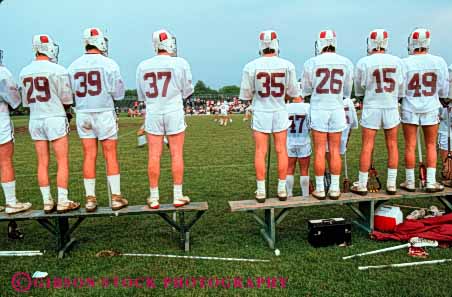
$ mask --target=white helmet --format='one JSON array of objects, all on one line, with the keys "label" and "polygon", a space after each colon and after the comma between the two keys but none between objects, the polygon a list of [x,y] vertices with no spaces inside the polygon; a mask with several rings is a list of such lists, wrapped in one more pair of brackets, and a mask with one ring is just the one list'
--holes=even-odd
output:
[{"label": "white helmet", "polygon": [[159,50],[163,50],[167,52],[171,55],[173,56],[177,56],[177,48],[176,37],[168,31],[164,29],[160,29],[162,30],[155,31],[153,34],[153,43],[155,52],[158,53]]},{"label": "white helmet", "polygon": [[408,52],[410,55],[414,54],[415,49],[417,49],[424,48],[428,50],[430,46],[430,31],[424,28],[420,28],[416,29],[409,35],[408,40]]},{"label": "white helmet", "polygon": [[101,51],[103,55],[107,56],[108,54],[108,39],[99,28],[89,28],[84,30],[83,39],[84,44],[85,46],[90,45],[95,47],[100,51]]},{"label": "white helmet", "polygon": [[276,32],[272,30],[265,30],[267,31],[262,31],[259,35],[259,55],[263,55],[263,50],[266,49],[273,49],[278,56],[279,54],[279,42],[278,37]]},{"label": "white helmet", "polygon": [[371,31],[367,39],[367,54],[371,54],[373,50],[383,50],[381,49],[387,50],[388,48],[389,39],[389,35],[387,31],[383,29],[376,29],[372,31]]},{"label": "white helmet", "polygon": [[318,35],[318,38],[315,43],[315,55],[317,55],[321,54],[323,50],[327,47],[331,46],[335,48],[336,48],[337,44],[336,35],[335,31],[331,30],[323,30],[325,31],[321,31]]},{"label": "white helmet", "polygon": [[52,62],[56,63],[58,62],[59,46],[56,44],[54,42],[49,35],[44,34],[34,35],[32,42],[32,48],[36,55],[38,53],[46,55]]}]

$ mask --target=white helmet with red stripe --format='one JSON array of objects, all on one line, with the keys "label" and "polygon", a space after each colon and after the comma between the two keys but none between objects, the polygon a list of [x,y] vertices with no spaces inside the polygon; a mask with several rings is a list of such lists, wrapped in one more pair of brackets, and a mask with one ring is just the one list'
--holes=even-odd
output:
[{"label": "white helmet with red stripe", "polygon": [[318,37],[315,43],[315,55],[317,55],[321,54],[323,50],[327,47],[331,46],[335,48],[336,48],[337,44],[336,35],[335,31],[331,30],[322,30],[318,35]]},{"label": "white helmet with red stripe", "polygon": [[35,54],[39,53],[47,56],[50,60],[51,61],[56,63],[58,62],[59,46],[56,44],[54,42],[50,36],[45,34],[38,34],[33,37],[32,43],[32,47]]},{"label": "white helmet with red stripe", "polygon": [[159,50],[163,50],[174,56],[178,55],[177,54],[177,48],[176,37],[168,31],[164,29],[157,31],[153,33],[153,43],[156,54]]},{"label": "white helmet with red stripe", "polygon": [[424,28],[417,28],[412,32],[408,38],[408,52],[410,55],[414,53],[416,49],[419,49],[424,48],[428,50],[430,46],[430,35],[431,35],[429,30]]},{"label": "white helmet with red stripe", "polygon": [[372,31],[371,31],[367,39],[367,54],[371,54],[373,50],[386,50],[388,49],[389,41],[389,35],[387,31],[383,29],[376,29]]},{"label": "white helmet with red stripe", "polygon": [[268,30],[260,32],[259,37],[259,55],[263,55],[263,50],[268,49],[273,49],[278,56],[279,54],[279,42],[277,34],[274,30]]},{"label": "white helmet with red stripe", "polygon": [[108,38],[104,36],[103,32],[98,28],[88,28],[84,30],[83,38],[84,44],[85,46],[90,45],[95,47],[100,51],[101,51],[103,55],[107,56],[108,54]]}]

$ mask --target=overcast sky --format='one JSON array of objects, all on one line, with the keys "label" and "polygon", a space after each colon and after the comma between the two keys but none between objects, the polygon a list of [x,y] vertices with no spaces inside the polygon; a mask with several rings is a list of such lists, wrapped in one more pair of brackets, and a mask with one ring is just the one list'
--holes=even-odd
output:
[{"label": "overcast sky", "polygon": [[365,39],[370,30],[383,27],[390,33],[390,52],[402,57],[406,55],[407,36],[414,27],[426,27],[432,30],[431,52],[443,56],[448,64],[452,63],[452,0],[409,1],[399,0],[360,1],[334,0],[311,1],[221,0],[178,0],[166,1],[144,0],[79,0],[75,1],[41,0],[4,0],[0,5],[1,39],[0,46],[5,52],[4,62],[17,78],[20,71],[33,57],[31,42],[33,34],[45,33],[51,35],[60,46],[60,64],[66,67],[83,52],[82,37],[83,30],[88,27],[99,27],[107,32],[110,42],[110,56],[119,63],[127,88],[135,88],[135,70],[140,61],[153,55],[151,36],[153,31],[163,28],[170,29],[177,37],[179,56],[186,58],[191,65],[194,80],[203,80],[210,86],[215,88],[231,84],[239,84],[243,66],[250,60],[256,57],[258,52],[258,32],[267,29],[277,30],[280,40],[281,56],[293,62],[299,75],[303,62],[313,55],[315,35],[321,30],[328,28],[335,29],[338,37],[338,52],[348,57],[354,62],[365,54],[366,46]]}]

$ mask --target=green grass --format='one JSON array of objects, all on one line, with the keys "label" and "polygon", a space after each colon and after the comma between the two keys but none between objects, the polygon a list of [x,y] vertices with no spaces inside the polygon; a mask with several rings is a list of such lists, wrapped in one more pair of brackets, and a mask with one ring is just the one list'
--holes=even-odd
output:
[{"label": "green grass", "polygon": [[[234,122],[225,128],[214,123],[211,117],[187,117],[188,126],[185,150],[185,176],[184,191],[195,201],[208,201],[210,209],[192,229],[192,255],[270,259],[271,263],[247,263],[155,258],[96,258],[94,254],[100,250],[113,248],[122,252],[141,253],[183,254],[178,247],[178,235],[157,216],[140,216],[87,219],[74,234],[79,243],[66,259],[58,260],[54,251],[54,242],[51,236],[35,222],[21,222],[20,227],[27,233],[23,241],[10,241],[6,239],[6,223],[1,223],[2,237],[0,250],[47,250],[45,256],[26,258],[0,258],[0,296],[21,296],[11,290],[11,276],[18,271],[47,271],[51,277],[138,277],[149,276],[156,279],[157,289],[104,288],[66,289],[33,289],[27,296],[331,296],[452,296],[452,268],[450,264],[364,272],[358,271],[357,266],[414,261],[407,256],[406,249],[345,262],[340,259],[344,255],[391,246],[394,242],[381,243],[370,240],[364,232],[353,228],[353,246],[345,248],[334,247],[315,249],[307,243],[307,220],[342,216],[351,219],[355,215],[344,206],[295,208],[278,228],[278,246],[282,255],[277,258],[264,242],[252,217],[244,213],[229,213],[227,204],[229,200],[251,199],[255,188],[253,157],[254,148],[250,130],[239,116],[234,116]],[[148,193],[146,148],[136,148],[136,131],[141,123],[139,119],[120,118],[119,150],[123,193],[131,204],[143,204]],[[182,277],[261,277],[281,276],[289,279],[287,289],[163,289],[163,278]],[[33,202],[35,209],[42,208],[42,203],[36,177],[36,158],[32,142],[26,129],[20,129],[16,134],[15,161],[19,199]],[[75,131],[70,136],[71,164],[70,194],[73,200],[83,201],[82,152],[79,140]],[[161,163],[162,170],[160,188],[162,203],[169,203],[172,186],[169,154],[166,148]],[[361,139],[358,131],[354,129],[349,146],[349,170],[351,179],[356,180]],[[383,181],[386,180],[386,154],[381,131],[378,136],[375,163]],[[107,206],[104,160],[98,159],[97,195],[101,205]],[[431,259],[452,258],[452,252],[446,249],[431,250]],[[276,189],[276,161],[273,154],[271,169],[272,196]],[[15,128],[27,127],[28,118],[14,118]],[[429,199],[410,201],[414,205],[429,205],[437,202]],[[55,163],[53,159],[50,168],[55,197]],[[399,166],[399,182],[404,176],[403,167]],[[401,138],[400,152],[404,151]],[[294,191],[300,191],[298,184]]]}]

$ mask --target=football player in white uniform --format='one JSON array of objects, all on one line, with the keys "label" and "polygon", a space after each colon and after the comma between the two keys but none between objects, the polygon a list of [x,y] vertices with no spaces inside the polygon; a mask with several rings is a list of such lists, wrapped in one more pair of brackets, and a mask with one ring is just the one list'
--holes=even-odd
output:
[{"label": "football player in white uniform", "polygon": [[364,95],[363,104],[363,110],[361,119],[362,133],[362,145],[360,158],[359,181],[354,183],[351,188],[351,191],[360,195],[366,195],[368,191],[367,187],[368,177],[368,172],[371,165],[371,160],[374,147],[375,137],[379,129],[383,128],[385,136],[388,153],[388,172],[387,177],[386,192],[392,195],[396,193],[396,182],[398,162],[398,146],[397,133],[400,122],[400,118],[398,108],[398,100],[405,95],[404,90],[404,77],[403,64],[400,58],[386,53],[388,48],[389,38],[388,32],[383,29],[377,29],[370,32],[367,41],[367,48],[368,56],[360,59],[357,64],[355,75],[355,95],[362,98]]},{"label": "football player in white uniform", "polygon": [[114,104],[114,100],[120,100],[124,98],[125,90],[119,67],[115,61],[108,57],[108,40],[99,28],[87,28],[83,34],[83,41],[86,52],[69,66],[68,70],[70,74],[72,86],[76,103],[76,121],[78,134],[81,139],[84,153],[83,172],[86,201],[85,208],[87,212],[94,212],[97,208],[97,201],[95,192],[96,174],[96,164],[98,145],[98,139],[101,143],[107,168],[107,178],[111,193],[111,208],[116,211],[128,205],[128,201],[122,197],[120,186],[120,171],[117,157],[118,127]]},{"label": "football player in white uniform", "polygon": [[68,199],[69,157],[69,142],[68,138],[70,114],[65,111],[73,104],[72,91],[67,70],[63,67],[57,64],[59,48],[48,35],[41,34],[33,36],[33,49],[36,59],[22,69],[20,73],[20,79],[22,90],[23,105],[30,108],[29,132],[34,142],[38,161],[38,180],[44,203],[44,212],[49,213],[54,211],[56,205],[51,196],[50,189],[50,182],[48,174],[49,158],[50,160],[49,143],[53,146],[58,167],[57,174],[58,197],[57,212],[62,213],[78,209],[81,205]]},{"label": "football player in white uniform", "polygon": [[311,152],[310,126],[309,115],[309,111],[310,107],[308,103],[304,103],[300,96],[296,98],[291,103],[287,104],[287,110],[291,124],[288,130],[287,136],[288,166],[288,170],[286,180],[287,196],[291,197],[293,196],[294,176],[295,170],[298,162],[300,169],[300,183],[303,197],[309,197],[309,168]]},{"label": "football player in white uniform", "polygon": [[241,84],[240,95],[240,100],[252,100],[253,116],[252,126],[255,143],[255,164],[257,185],[256,200],[261,203],[265,202],[266,197],[265,176],[266,172],[265,165],[265,158],[267,153],[268,141],[269,136],[273,134],[278,163],[278,175],[279,179],[278,183],[277,194],[278,198],[283,201],[287,199],[286,180],[288,161],[286,142],[287,142],[287,129],[290,125],[286,108],[285,100],[297,97],[299,94],[296,77],[295,66],[290,62],[279,57],[279,43],[276,31],[268,30],[260,33],[259,38],[259,52],[261,56],[247,64],[244,68]]},{"label": "football player in white uniform", "polygon": [[159,194],[160,160],[162,153],[162,147],[165,134],[168,138],[172,165],[173,187],[173,206],[180,207],[190,203],[189,197],[183,195],[182,187],[183,183],[184,167],[183,152],[186,127],[182,102],[193,94],[192,76],[189,64],[184,58],[177,57],[176,40],[174,36],[166,30],[160,30],[153,33],[153,43],[156,56],[139,63],[136,73],[136,80],[139,101],[146,101],[146,118],[145,129],[147,134],[149,153],[148,170],[150,189],[150,196],[147,200],[148,207],[155,209],[159,207]]},{"label": "football player in white uniform", "polygon": [[15,174],[13,162],[14,147],[13,126],[9,114],[9,107],[15,109],[19,106],[21,101],[17,86],[10,72],[2,63],[3,50],[0,50],[0,157],[0,179],[6,202],[5,212],[8,214],[12,214],[28,210],[33,205],[30,203],[25,203],[17,201],[16,196],[16,187]]},{"label": "football player in white uniform", "polygon": [[430,32],[426,29],[416,29],[410,35],[408,41],[408,48],[409,56],[403,60],[406,73],[405,79],[406,87],[405,97],[402,101],[402,119],[405,142],[405,155],[406,181],[399,186],[410,192],[415,192],[415,175],[414,170],[416,162],[416,154],[417,130],[422,127],[426,149],[426,180],[425,191],[432,193],[442,191],[444,186],[436,182],[436,168],[437,158],[436,143],[438,135],[438,125],[439,121],[438,110],[441,107],[440,98],[445,99],[448,97],[449,87],[449,75],[447,65],[443,58],[429,54],[430,36]]},{"label": "football player in white uniform", "polygon": [[310,108],[311,126],[314,143],[315,160],[314,165],[316,184],[316,188],[312,195],[320,200],[326,199],[324,180],[326,145],[328,143],[331,159],[330,168],[331,174],[331,184],[328,195],[331,199],[335,200],[339,198],[341,193],[339,183],[341,168],[340,145],[342,132],[346,127],[346,120],[343,99],[351,96],[351,92],[353,83],[353,65],[350,60],[340,55],[336,54],[336,35],[334,31],[330,30],[324,30],[319,33],[318,38],[315,44],[316,52],[316,56],[305,62],[302,77],[302,97],[310,96]]}]

